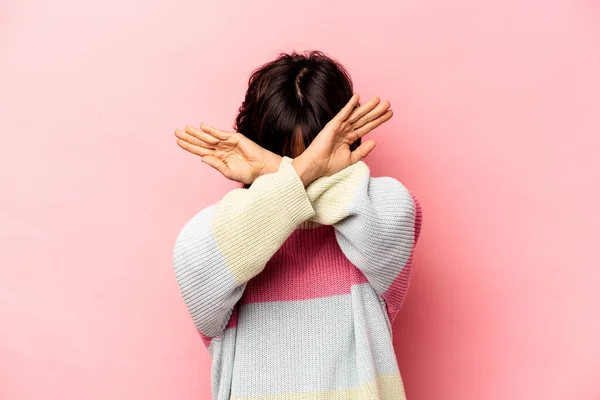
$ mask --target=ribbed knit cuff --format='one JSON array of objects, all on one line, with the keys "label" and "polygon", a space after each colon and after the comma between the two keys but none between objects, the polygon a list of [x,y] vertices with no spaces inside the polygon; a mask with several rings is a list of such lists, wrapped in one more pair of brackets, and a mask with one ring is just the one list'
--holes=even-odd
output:
[{"label": "ribbed knit cuff", "polygon": [[292,221],[296,225],[298,225],[314,216],[315,212],[308,197],[303,183],[295,169],[290,162],[285,162],[282,160],[278,174],[270,174],[281,198],[282,205],[286,210]]},{"label": "ribbed knit cuff", "polygon": [[279,170],[284,166],[292,163],[293,160],[294,159],[286,156],[283,156],[279,166]]}]

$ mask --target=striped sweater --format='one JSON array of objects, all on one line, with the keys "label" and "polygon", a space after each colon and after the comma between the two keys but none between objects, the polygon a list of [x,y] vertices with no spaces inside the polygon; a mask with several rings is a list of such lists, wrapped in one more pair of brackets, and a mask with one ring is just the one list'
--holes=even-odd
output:
[{"label": "striped sweater", "polygon": [[248,188],[234,188],[219,201],[203,209],[184,226],[177,239],[174,251],[175,274],[184,300],[195,325],[212,358],[211,383],[213,400],[316,400],[369,399],[392,400],[405,399],[404,390],[392,342],[392,324],[406,294],[411,270],[413,250],[418,237],[421,223],[421,210],[417,199],[396,179],[389,177],[371,177],[369,167],[362,160],[331,176],[319,178],[305,187],[291,164],[292,159],[284,156],[277,172],[262,175]]}]

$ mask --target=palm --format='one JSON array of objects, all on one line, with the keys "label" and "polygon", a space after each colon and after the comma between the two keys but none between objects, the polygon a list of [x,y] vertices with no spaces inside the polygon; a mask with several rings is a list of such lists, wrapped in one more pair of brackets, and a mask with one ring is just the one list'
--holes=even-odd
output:
[{"label": "palm", "polygon": [[220,159],[225,163],[226,167],[224,174],[228,179],[244,183],[252,181],[253,176],[252,169],[248,163],[242,158],[236,154],[231,154]]},{"label": "palm", "polygon": [[252,183],[260,173],[272,153],[247,138],[242,133],[221,131],[203,124],[200,129],[186,125],[185,132],[177,129],[175,133],[178,138],[178,145],[191,153],[202,156],[204,162],[216,169],[229,179],[243,183]]},{"label": "palm", "polygon": [[314,139],[310,146],[314,148],[313,156],[322,161],[326,171],[330,174],[336,173],[332,171],[340,171],[352,163],[352,153],[349,148],[353,142],[358,139],[355,135],[348,135],[343,126],[335,121],[331,121]]},{"label": "palm", "polygon": [[262,147],[256,144],[239,133],[238,135],[232,135],[230,139],[221,143],[221,146],[215,151],[214,156],[218,158],[224,163],[226,167],[224,175],[229,179],[244,183],[250,183],[256,178],[254,170],[260,170],[261,164],[261,157],[263,156]]},{"label": "palm", "polygon": [[316,164],[321,175],[330,176],[357,162],[369,154],[376,144],[374,140],[365,141],[354,151],[349,150],[352,143],[391,118],[393,114],[387,101],[379,104],[379,98],[375,98],[358,108],[358,95],[354,95],[346,105],[319,133],[305,151],[307,157],[311,158],[313,163]]}]

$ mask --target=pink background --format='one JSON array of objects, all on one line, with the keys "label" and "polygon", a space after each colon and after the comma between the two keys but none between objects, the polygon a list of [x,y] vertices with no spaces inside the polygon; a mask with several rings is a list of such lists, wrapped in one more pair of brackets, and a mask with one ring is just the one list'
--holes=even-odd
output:
[{"label": "pink background", "polygon": [[319,48],[346,64],[363,99],[378,95],[391,101],[395,114],[391,122],[371,135],[379,144],[367,161],[375,175],[392,175],[407,184],[422,199],[425,221],[409,296],[395,326],[394,341],[409,400],[522,399],[600,399],[600,344],[599,160],[600,108],[600,5],[592,0],[493,0],[337,2],[227,1],[220,2],[107,0],[79,1],[4,0],[0,5],[0,399],[210,399],[210,359],[194,329],[175,284],[171,256],[176,233],[190,216],[235,186],[175,146],[174,128],[203,121],[230,129],[251,71],[283,50]]}]

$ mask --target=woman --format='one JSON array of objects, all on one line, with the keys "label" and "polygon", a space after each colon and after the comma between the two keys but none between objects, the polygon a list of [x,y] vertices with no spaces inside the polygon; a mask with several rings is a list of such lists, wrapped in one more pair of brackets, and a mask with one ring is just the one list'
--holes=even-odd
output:
[{"label": "woman", "polygon": [[178,144],[244,187],[231,190],[221,200],[200,211],[183,228],[176,241],[174,253],[175,272],[184,299],[196,327],[212,357],[212,399],[403,399],[404,391],[394,351],[391,326],[405,296],[410,275],[413,250],[419,234],[422,213],[418,201],[399,181],[390,177],[371,177],[369,167],[361,160],[375,148],[375,140],[361,141],[362,136],[391,118],[390,104],[375,98],[360,107],[345,68],[321,52],[284,55],[254,71],[233,132],[226,132],[204,125],[175,131]]}]

